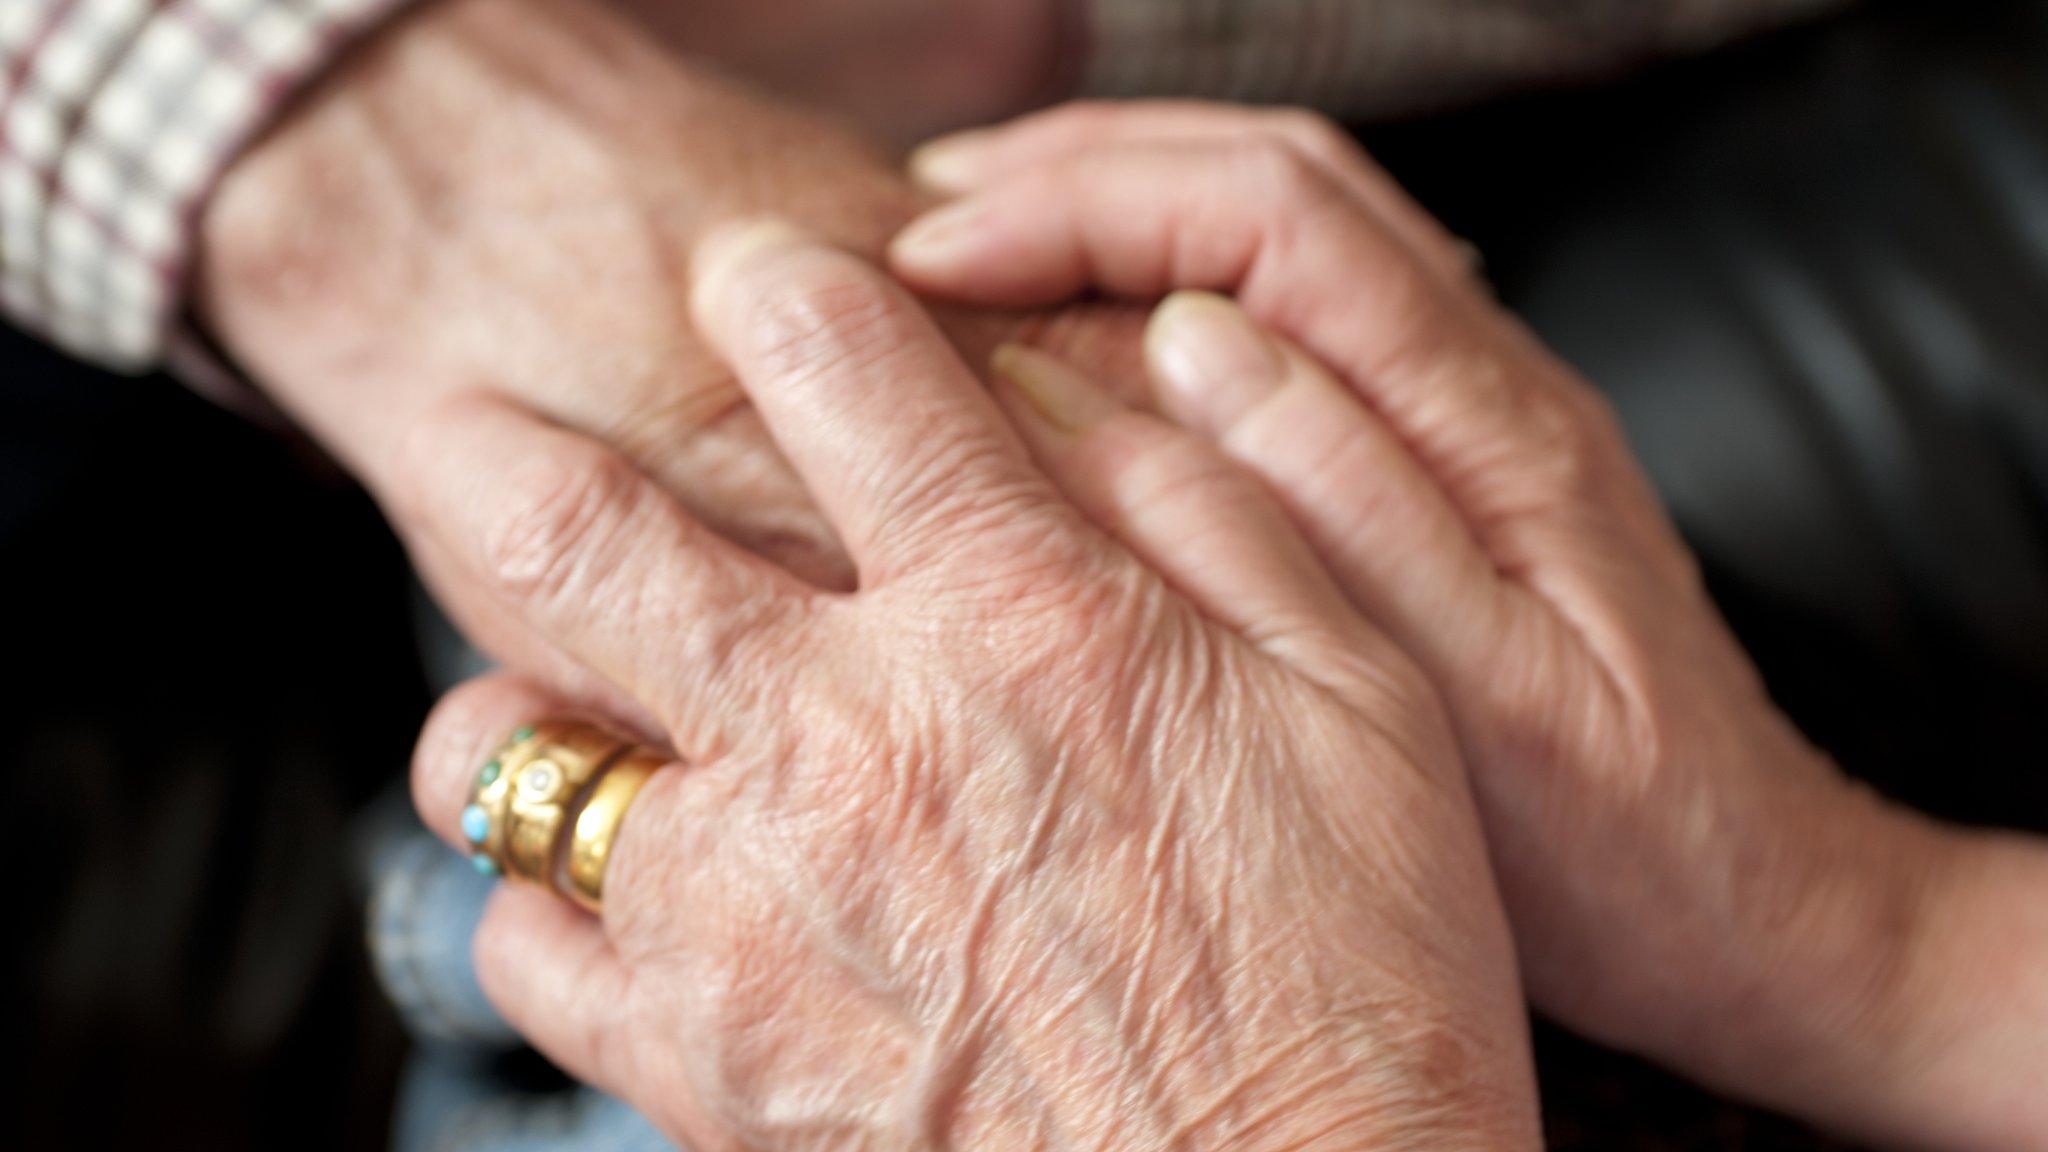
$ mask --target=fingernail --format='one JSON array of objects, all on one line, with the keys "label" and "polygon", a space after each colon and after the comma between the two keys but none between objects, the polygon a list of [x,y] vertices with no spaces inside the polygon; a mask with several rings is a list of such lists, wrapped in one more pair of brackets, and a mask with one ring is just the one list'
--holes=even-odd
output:
[{"label": "fingernail", "polygon": [[1109,393],[1055,357],[1020,345],[1004,344],[991,356],[991,369],[998,379],[1013,385],[1047,422],[1063,432],[1075,434],[1122,411],[1124,407]]},{"label": "fingernail", "polygon": [[908,168],[913,180],[937,191],[959,192],[973,186],[980,175],[979,155],[989,134],[984,128],[954,133],[929,141],[913,151],[908,160]]},{"label": "fingernail", "polygon": [[1154,311],[1145,336],[1146,358],[1164,403],[1179,420],[1212,435],[1219,435],[1247,411],[1282,386],[1287,366],[1281,351],[1233,301],[1211,293],[1186,291],[1171,295]]},{"label": "fingernail", "polygon": [[813,243],[812,237],[789,223],[773,219],[760,219],[720,225],[702,240],[694,253],[696,277],[700,284],[720,282],[743,261],[759,252]]},{"label": "fingernail", "polygon": [[971,247],[973,238],[983,223],[985,214],[979,205],[962,202],[935,209],[909,224],[890,244],[890,254],[893,260],[903,265],[929,267],[950,265]]}]

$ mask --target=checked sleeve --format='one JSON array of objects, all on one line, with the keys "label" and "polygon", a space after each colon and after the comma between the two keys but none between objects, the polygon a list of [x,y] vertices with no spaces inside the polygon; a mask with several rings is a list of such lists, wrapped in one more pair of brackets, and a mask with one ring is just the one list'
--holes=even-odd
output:
[{"label": "checked sleeve", "polygon": [[131,371],[162,361],[178,331],[197,217],[206,196],[239,149],[293,93],[357,36],[387,17],[404,0],[0,0],[0,313],[82,357]]}]

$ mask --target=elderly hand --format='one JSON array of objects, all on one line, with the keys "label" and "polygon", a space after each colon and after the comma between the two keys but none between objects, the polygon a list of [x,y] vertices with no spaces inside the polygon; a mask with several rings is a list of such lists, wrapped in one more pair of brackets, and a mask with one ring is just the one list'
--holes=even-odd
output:
[{"label": "elderly hand", "polygon": [[[435,405],[401,469],[434,546],[642,706],[680,757],[640,792],[611,857],[600,923],[529,887],[502,891],[479,933],[479,974],[506,1016],[566,1069],[626,1099],[694,1148],[870,1147],[1535,1148],[1537,1124],[1515,965],[1451,732],[1420,672],[1348,606],[1274,503],[1200,439],[1129,409],[1046,356],[1009,350],[994,401],[905,292],[861,261],[771,225],[714,238],[696,264],[695,315],[846,544],[859,572],[857,593],[825,593],[713,534],[618,454],[486,397]],[[444,702],[423,739],[415,772],[422,812],[454,843],[467,783],[499,735],[563,702],[517,681],[494,678]]]},{"label": "elderly hand", "polygon": [[[690,69],[596,0],[435,0],[382,33],[237,164],[208,206],[199,276],[206,318],[225,345],[277,401],[370,486],[406,536],[408,495],[395,491],[394,461],[426,409],[454,391],[483,388],[616,446],[715,527],[828,586],[852,579],[843,553],[723,366],[707,353],[688,324],[683,268],[694,240],[721,217],[773,209],[854,248],[875,252],[920,202],[892,161],[846,128]],[[422,569],[470,636],[495,655],[582,691],[602,687],[417,540]],[[1072,313],[1065,319],[952,315],[947,331],[978,359],[999,341],[1030,333],[1071,354],[1118,347],[1135,367],[1138,329]]]},{"label": "elderly hand", "polygon": [[1704,594],[1694,568],[1599,397],[1473,286],[1460,251],[1334,128],[1227,109],[1162,105],[1063,110],[926,149],[919,167],[966,196],[909,228],[893,246],[893,265],[909,284],[978,304],[1041,305],[1092,287],[1146,299],[1177,289],[1217,289],[1237,296],[1175,295],[1156,314],[1147,345],[1160,406],[1260,476],[1282,500],[1354,602],[1425,668],[1447,696],[1469,761],[1533,1000],[1567,1024],[1725,1087],[1877,1139],[1958,1148],[2041,1148],[2048,1139],[2048,868],[2038,847],[1942,831],[1855,788],[1781,716]]}]

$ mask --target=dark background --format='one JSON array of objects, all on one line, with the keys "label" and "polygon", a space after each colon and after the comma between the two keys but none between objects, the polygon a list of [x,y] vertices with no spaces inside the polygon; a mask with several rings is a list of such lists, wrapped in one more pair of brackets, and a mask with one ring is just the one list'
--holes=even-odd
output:
[{"label": "dark background", "polygon": [[[1483,247],[1500,292],[1612,394],[1653,474],[1704,557],[1716,593],[1786,707],[1851,770],[1908,801],[1959,820],[2048,829],[2048,245],[2048,5],[2032,0],[1894,3],[1630,80],[1367,131],[1366,141],[1430,205]],[[427,704],[405,561],[367,500],[303,444],[209,406],[165,379],[118,379],[72,364],[0,328],[0,613],[9,656],[0,750],[16,821],[7,841],[20,926],[7,949],[8,1143],[31,1148],[380,1148],[404,1041],[364,962],[350,821],[398,779]],[[1722,1104],[1635,1063],[1547,1033],[1540,1050],[1553,1146],[1560,1149],[1803,1149],[1829,1146],[1792,1125]]]}]

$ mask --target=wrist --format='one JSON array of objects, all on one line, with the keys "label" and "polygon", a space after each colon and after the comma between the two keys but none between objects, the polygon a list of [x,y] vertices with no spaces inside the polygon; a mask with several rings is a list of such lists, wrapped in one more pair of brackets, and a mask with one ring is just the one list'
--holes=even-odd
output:
[{"label": "wrist", "polygon": [[1885,1081],[1896,1074],[1889,1061],[1901,1026],[1898,1006],[1906,1000],[1932,889],[1949,869],[1950,841],[1932,823],[1879,797],[1847,778],[1774,713],[1738,741],[1747,758],[1729,763],[1716,788],[1725,805],[1711,808],[1715,850],[1694,860],[1677,882],[1698,885],[1682,902],[1706,911],[1659,957],[1651,984],[1606,1031],[1609,1036],[1722,1091],[1835,1128],[1867,1134]]},{"label": "wrist", "polygon": [[[200,218],[193,301],[198,319],[251,376],[353,467],[419,404],[448,389],[504,383],[555,355],[570,363],[586,350],[549,344],[608,297],[586,287],[601,272],[623,296],[644,264],[670,254],[652,251],[654,204],[672,220],[695,206],[665,168],[673,153],[707,135],[706,122],[735,119],[711,83],[697,84],[623,19],[586,0],[426,0],[369,40],[284,115],[225,172]],[[736,182],[749,174],[746,165],[715,154],[704,166]],[[508,332],[505,317],[530,312],[532,321]]]},{"label": "wrist", "polygon": [[1896,1143],[1987,1152],[2048,1147],[2048,1094],[2042,1093],[2043,1069],[2048,1069],[2048,871],[2048,849],[2027,838],[1930,826],[1926,833],[1941,842],[1928,863],[1917,930],[1900,943],[1899,978],[1892,983],[1890,999],[1875,1014],[1888,1058],[1873,1090],[1885,1126],[1869,1135]]},{"label": "wrist", "polygon": [[486,309],[523,306],[519,266],[491,268],[490,261],[518,259],[488,245],[505,232],[540,229],[579,185],[570,178],[611,162],[623,89],[662,69],[660,52],[634,52],[618,33],[623,24],[572,0],[424,0],[368,40],[283,115],[226,170],[201,214],[193,285],[195,314],[223,349],[350,469],[371,480],[411,413],[444,392],[503,377],[494,342],[478,326]]},{"label": "wrist", "polygon": [[1995,1152],[2042,1147],[2048,1138],[2048,1104],[2039,1091],[2040,1069],[2048,1066],[2048,905],[2048,852],[2012,838],[1962,832],[1890,803],[1844,781],[1841,799],[1823,818],[1832,826],[1826,839],[1855,848],[1840,853],[1838,866],[1809,880],[1835,892],[1835,930],[1815,930],[1801,950],[1802,962],[1767,977],[1775,986],[1750,1017],[1752,1034],[1766,1042],[1748,1054],[1750,1081],[1773,1103],[1872,1144]]},{"label": "wrist", "polygon": [[352,467],[362,464],[354,449],[363,438],[341,429],[353,413],[384,406],[345,404],[343,396],[378,396],[382,357],[370,333],[381,333],[388,348],[403,343],[396,324],[406,304],[396,282],[378,283],[372,265],[395,269],[403,259],[399,244],[421,205],[388,195],[384,175],[401,159],[392,125],[380,113],[389,93],[405,84],[409,68],[393,63],[393,56],[437,52],[447,15],[466,0],[425,0],[374,33],[287,108],[225,168],[198,217],[191,304],[194,318],[222,350],[274,400]]}]

